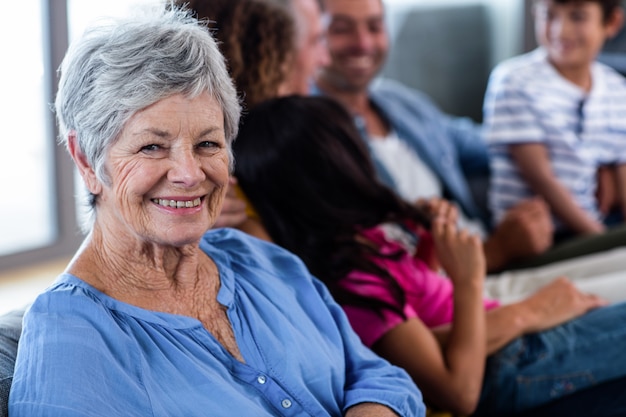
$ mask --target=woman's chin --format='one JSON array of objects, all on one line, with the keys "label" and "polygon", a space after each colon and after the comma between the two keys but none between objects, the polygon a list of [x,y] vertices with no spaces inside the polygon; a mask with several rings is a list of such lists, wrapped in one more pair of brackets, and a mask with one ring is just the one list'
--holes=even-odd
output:
[{"label": "woman's chin", "polygon": [[[178,230],[174,233],[170,233],[166,236],[161,236],[156,239],[158,244],[166,246],[177,247],[181,247],[189,245],[195,245],[197,246],[206,229],[197,229],[192,231],[186,232],[182,230]],[[198,231],[202,230],[202,232]]]}]

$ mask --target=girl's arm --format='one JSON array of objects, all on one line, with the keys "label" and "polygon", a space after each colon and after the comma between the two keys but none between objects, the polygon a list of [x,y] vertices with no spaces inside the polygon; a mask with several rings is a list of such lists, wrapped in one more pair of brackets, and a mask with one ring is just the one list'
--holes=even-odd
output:
[{"label": "girl's arm", "polygon": [[526,143],[522,144],[508,145],[512,156],[520,171],[522,176],[536,193],[545,199],[555,214],[574,231],[585,234],[602,232],[605,226],[593,219],[581,208],[577,205],[571,194],[553,174],[548,153],[544,145],[539,143]]},{"label": "girl's arm", "polygon": [[482,387],[486,357],[521,335],[550,328],[583,314],[593,308],[605,305],[605,301],[596,296],[582,293],[567,279],[560,278],[547,285],[525,300],[494,309],[485,314],[483,303],[484,260],[478,239],[463,232],[457,232],[455,227],[436,219],[433,223],[432,232],[442,264],[454,285],[454,318],[451,324],[432,329],[427,328],[418,318],[409,319],[386,333],[373,347],[376,352],[393,363],[404,368],[420,388],[427,402],[454,413],[464,415],[470,415],[477,405]]},{"label": "girl's arm", "polygon": [[454,284],[454,305],[455,313],[451,328],[447,335],[447,344],[442,347],[433,333],[417,318],[411,319],[387,332],[374,346],[375,351],[395,364],[404,368],[412,377],[429,403],[458,414],[469,415],[476,408],[481,390],[486,356],[485,349],[485,316],[483,304],[483,286],[485,271],[485,262],[479,238],[457,230],[456,225],[445,218],[440,217],[434,220],[431,230],[442,266]]},{"label": "girl's arm", "polygon": [[[486,354],[492,354],[513,340],[525,334],[546,330],[575,318],[587,312],[592,309],[606,305],[607,301],[595,295],[583,293],[576,288],[573,283],[564,277],[560,277],[541,288],[531,296],[518,302],[502,306],[489,311],[486,315],[487,327],[487,339]],[[449,343],[450,326],[446,325],[432,329],[439,342],[444,346]]]},{"label": "girl's arm", "polygon": [[487,354],[493,353],[516,338],[525,334],[537,332],[549,329],[582,315],[590,310],[607,304],[607,302],[596,295],[584,293],[577,289],[572,282],[561,276],[540,289],[532,295],[520,301],[491,310],[487,313]]}]

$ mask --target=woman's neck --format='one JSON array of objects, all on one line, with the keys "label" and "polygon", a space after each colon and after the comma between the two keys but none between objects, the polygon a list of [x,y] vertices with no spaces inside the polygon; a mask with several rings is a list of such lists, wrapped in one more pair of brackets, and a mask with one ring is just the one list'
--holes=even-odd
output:
[{"label": "woman's neck", "polygon": [[160,310],[157,305],[170,303],[172,299],[185,299],[192,296],[202,286],[205,292],[207,284],[213,289],[219,286],[217,268],[210,258],[202,253],[197,245],[189,245],[179,248],[168,247],[140,242],[133,242],[128,239],[106,239],[97,228],[87,237],[66,271],[83,280],[109,296],[141,307]]}]

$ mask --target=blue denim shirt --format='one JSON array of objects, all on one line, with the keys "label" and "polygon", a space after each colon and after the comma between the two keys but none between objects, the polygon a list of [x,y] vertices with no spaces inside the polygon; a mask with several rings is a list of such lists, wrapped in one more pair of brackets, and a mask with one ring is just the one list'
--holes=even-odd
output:
[{"label": "blue denim shirt", "polygon": [[[486,210],[486,196],[489,172],[489,157],[487,147],[482,134],[482,127],[467,118],[452,117],[441,112],[431,99],[424,94],[398,82],[388,79],[378,79],[372,85],[369,92],[370,100],[401,140],[405,141],[442,182],[446,198],[457,202],[469,218],[480,219],[488,229],[490,224]],[[395,184],[387,168],[372,154],[380,179],[393,188]],[[364,122],[357,117],[356,122],[364,138],[367,138]],[[320,90],[314,89],[313,94],[321,94]],[[480,196],[481,201],[476,200],[475,195]]]},{"label": "blue denim shirt", "polygon": [[37,298],[25,317],[23,334],[20,343],[9,410],[12,416],[268,416],[341,416],[350,406],[363,402],[386,404],[402,416],[424,416],[425,410],[420,393],[406,373],[378,357],[363,345],[351,328],[341,308],[334,302],[323,284],[311,276],[298,258],[274,245],[230,229],[217,229],[208,232],[201,242],[201,249],[217,263],[221,282],[217,300],[226,307],[244,363],[231,356],[198,321],[189,317],[144,310],[109,297],[72,275],[62,274],[53,286]]}]

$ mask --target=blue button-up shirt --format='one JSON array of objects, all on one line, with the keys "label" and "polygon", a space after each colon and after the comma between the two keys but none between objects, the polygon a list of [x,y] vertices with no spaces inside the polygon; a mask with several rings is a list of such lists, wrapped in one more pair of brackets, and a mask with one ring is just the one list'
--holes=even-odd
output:
[{"label": "blue button-up shirt", "polygon": [[[432,100],[423,93],[390,79],[380,78],[373,83],[368,91],[369,99],[399,138],[409,146],[440,180],[444,189],[444,197],[458,203],[468,218],[480,220],[487,230],[492,227],[486,210],[486,196],[490,171],[488,149],[483,136],[482,127],[467,118],[455,117],[442,113]],[[397,189],[396,183],[386,167],[377,157],[376,153],[372,151],[372,157],[381,180],[393,189]],[[368,136],[363,120],[356,116],[356,124],[365,140]],[[324,94],[315,86],[310,93],[314,94]]]},{"label": "blue button-up shirt", "polygon": [[217,299],[226,308],[244,364],[235,359],[194,318],[145,310],[109,297],[72,275],[62,274],[54,285],[36,299],[25,317],[23,334],[20,342],[10,403],[11,417],[42,415],[58,416],[341,416],[351,406],[365,401],[387,405],[402,416],[423,416],[425,411],[420,393],[405,371],[391,365],[364,347],[351,328],[341,308],[334,302],[323,284],[311,276],[300,260],[284,250],[231,229],[210,230],[201,241],[201,248],[218,266],[221,284]]}]

